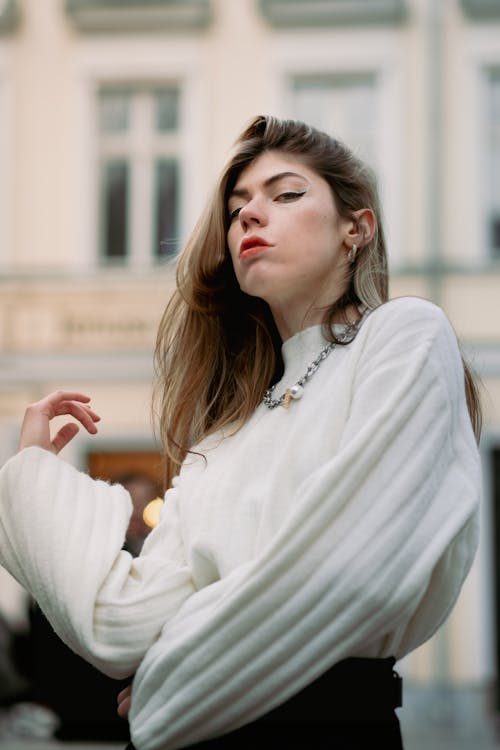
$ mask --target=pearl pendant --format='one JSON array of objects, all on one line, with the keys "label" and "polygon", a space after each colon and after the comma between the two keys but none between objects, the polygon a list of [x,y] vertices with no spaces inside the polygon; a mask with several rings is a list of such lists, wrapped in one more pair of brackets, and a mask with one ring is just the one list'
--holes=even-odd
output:
[{"label": "pearl pendant", "polygon": [[300,384],[296,384],[290,388],[289,391],[291,398],[295,400],[302,398],[304,390],[304,389]]}]

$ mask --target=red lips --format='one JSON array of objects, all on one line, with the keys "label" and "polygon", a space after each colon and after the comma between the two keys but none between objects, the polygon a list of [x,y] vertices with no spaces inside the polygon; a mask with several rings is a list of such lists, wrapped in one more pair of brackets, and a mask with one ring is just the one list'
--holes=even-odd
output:
[{"label": "red lips", "polygon": [[255,254],[264,248],[269,247],[271,243],[257,236],[251,236],[246,238],[241,242],[240,249],[240,258],[245,257],[249,257]]}]

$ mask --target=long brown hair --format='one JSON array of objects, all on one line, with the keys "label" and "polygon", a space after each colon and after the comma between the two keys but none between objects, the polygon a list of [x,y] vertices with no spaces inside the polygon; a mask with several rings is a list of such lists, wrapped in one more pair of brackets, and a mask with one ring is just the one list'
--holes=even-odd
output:
[{"label": "long brown hair", "polygon": [[[373,211],[376,221],[374,236],[358,251],[344,294],[325,311],[323,322],[325,337],[335,340],[332,322],[354,305],[372,310],[388,300],[388,276],[386,248],[376,183],[372,171],[341,142],[300,121],[278,119],[271,116],[257,116],[236,140],[234,151],[222,173],[213,195],[178,260],[176,276],[177,287],[166,308],[159,326],[155,355],[156,376],[154,404],[165,454],[165,471],[167,487],[190,449],[208,435],[224,427],[236,430],[251,416],[271,382],[282,374],[281,342],[268,306],[263,300],[243,293],[238,286],[227,247],[228,198],[241,172],[265,151],[281,151],[298,158],[329,183],[338,211],[343,218],[351,218],[357,210],[367,208]],[[467,401],[472,422],[478,439],[481,419],[476,383],[464,363]]]}]

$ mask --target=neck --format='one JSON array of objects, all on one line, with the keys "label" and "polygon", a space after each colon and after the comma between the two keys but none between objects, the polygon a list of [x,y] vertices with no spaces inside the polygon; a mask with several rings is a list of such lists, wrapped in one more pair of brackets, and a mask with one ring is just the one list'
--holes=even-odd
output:
[{"label": "neck", "polygon": [[270,308],[278,331],[283,342],[290,338],[300,331],[304,329],[321,323],[324,314],[324,310],[315,310],[305,314],[299,314],[286,308],[277,310]]},{"label": "neck", "polygon": [[[320,325],[323,321],[327,307],[311,307],[305,310],[299,310],[285,306],[275,306],[269,305],[278,331],[283,342],[284,342],[299,332],[314,325]],[[355,323],[360,317],[359,310],[353,305],[349,305],[346,309],[339,311],[332,321],[334,323]]]}]

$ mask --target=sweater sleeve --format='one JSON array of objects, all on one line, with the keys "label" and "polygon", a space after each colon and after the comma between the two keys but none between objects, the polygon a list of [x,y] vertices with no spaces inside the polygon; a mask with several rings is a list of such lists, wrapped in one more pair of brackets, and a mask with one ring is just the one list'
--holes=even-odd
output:
[{"label": "sweater sleeve", "polygon": [[37,601],[57,633],[66,644],[102,671],[118,679],[133,673],[148,648],[159,635],[162,625],[194,590],[190,573],[185,561],[178,527],[176,489],[169,490],[163,512],[163,521],[148,537],[144,546],[145,554],[135,559],[122,549],[131,511],[130,496],[122,486],[94,480],[51,453],[35,447],[25,449],[8,461],[0,471],[0,562]]},{"label": "sweater sleeve", "polygon": [[261,716],[299,691],[335,663],[350,656],[402,656],[430,637],[450,612],[473,560],[478,540],[478,507],[481,483],[480,462],[464,398],[463,369],[454,332],[439,308],[417,300],[405,306],[393,301],[373,312],[361,329],[348,418],[338,452],[297,488],[286,522],[258,557],[193,595],[163,629],[161,637],[148,652],[135,677],[130,717],[133,742],[141,750],[173,750],[232,730]]}]

